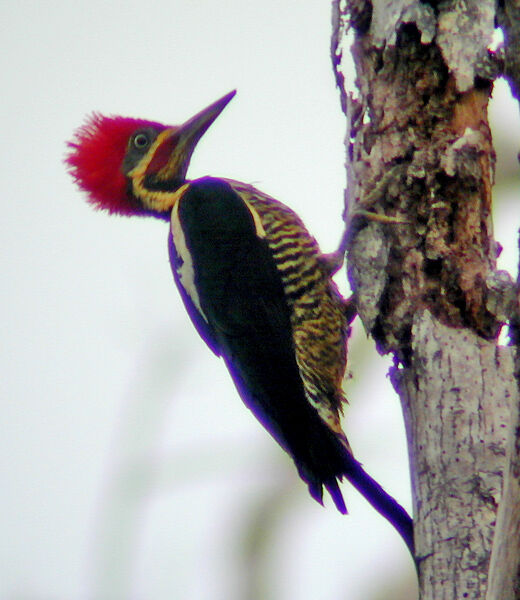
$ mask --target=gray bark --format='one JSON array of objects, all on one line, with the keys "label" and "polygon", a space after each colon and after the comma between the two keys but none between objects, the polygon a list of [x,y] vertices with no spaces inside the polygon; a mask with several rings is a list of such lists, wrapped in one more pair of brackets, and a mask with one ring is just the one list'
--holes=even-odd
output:
[{"label": "gray bark", "polygon": [[[395,364],[390,376],[402,402],[409,449],[421,600],[462,599],[512,600],[520,597],[520,466],[518,369],[515,365],[515,346],[498,346],[498,335],[504,322],[517,312],[516,289],[506,273],[496,271],[497,244],[494,239],[491,214],[494,156],[486,109],[492,88],[491,69],[482,67],[490,57],[488,52],[495,16],[495,0],[427,2],[409,0],[349,1],[333,3],[333,62],[347,121],[347,189],[346,193],[347,271],[361,321],[381,353],[392,353]],[[351,50],[356,70],[356,94],[346,90],[343,60]]]},{"label": "gray bark", "polygon": [[502,497],[499,507],[489,571],[489,579],[486,600],[511,600],[520,598],[520,413],[518,405],[516,405],[509,428],[509,436],[506,459]]},{"label": "gray bark", "polygon": [[453,328],[442,325],[427,310],[416,315],[412,328],[413,360],[408,368],[394,369],[392,375],[394,386],[400,392],[409,439],[409,450],[414,498],[415,535],[420,567],[422,597],[439,600],[445,598],[484,598],[487,582],[487,572],[497,508],[500,498],[504,451],[511,398],[516,396],[516,384],[511,377],[513,362],[510,348],[499,347],[466,329]]}]

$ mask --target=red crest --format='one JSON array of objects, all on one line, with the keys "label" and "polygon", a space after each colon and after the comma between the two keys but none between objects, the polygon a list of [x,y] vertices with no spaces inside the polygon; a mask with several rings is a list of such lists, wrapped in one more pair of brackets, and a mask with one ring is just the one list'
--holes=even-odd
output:
[{"label": "red crest", "polygon": [[128,215],[135,214],[138,210],[127,192],[127,180],[122,170],[122,165],[130,137],[138,129],[145,127],[153,127],[164,131],[165,126],[155,122],[137,119],[114,116],[107,117],[94,112],[75,133],[74,138],[66,144],[71,149],[65,160],[71,174],[79,187],[88,193],[88,201],[97,208],[106,210],[110,213]]}]

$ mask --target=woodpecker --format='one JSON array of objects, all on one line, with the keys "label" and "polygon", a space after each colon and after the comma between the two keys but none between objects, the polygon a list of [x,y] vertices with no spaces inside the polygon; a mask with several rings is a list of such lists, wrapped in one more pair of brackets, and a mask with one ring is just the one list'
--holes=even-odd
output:
[{"label": "woodpecker", "polygon": [[243,182],[207,176],[192,181],[186,178],[189,162],[199,140],[236,93],[231,91],[180,126],[168,126],[152,121],[94,114],[75,132],[65,159],[70,173],[93,206],[115,214],[153,216],[170,222],[168,246],[174,280],[193,324],[210,349],[224,360],[242,400],[282,448],[292,457],[301,478],[307,483],[311,496],[321,503],[324,485],[341,514],[347,512],[338,483],[344,476],[395,526],[413,555],[413,525],[408,513],[369,476],[355,459],[340,423],[344,398],[341,386],[346,366],[346,344],[349,327],[349,312],[331,276],[333,267],[299,217],[289,207]]}]

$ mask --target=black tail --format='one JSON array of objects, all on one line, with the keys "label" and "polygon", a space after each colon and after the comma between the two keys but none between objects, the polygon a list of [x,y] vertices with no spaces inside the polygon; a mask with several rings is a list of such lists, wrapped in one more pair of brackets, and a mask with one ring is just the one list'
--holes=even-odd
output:
[{"label": "black tail", "polygon": [[348,470],[345,471],[345,476],[348,480],[366,499],[378,512],[390,522],[400,535],[407,546],[415,561],[415,551],[413,531],[413,521],[405,509],[374,480],[363,468],[359,462],[352,458],[349,461]]},{"label": "black tail", "polygon": [[[322,437],[320,445],[307,445],[307,449],[312,448],[319,449],[319,453],[311,457],[306,464],[295,460],[300,476],[308,485],[310,493],[314,499],[322,504],[323,485],[327,489],[340,513],[347,514],[345,503],[337,481],[345,477],[385,519],[389,521],[400,535],[415,561],[413,529],[413,521],[405,509],[374,480],[363,468],[337,436],[327,428],[327,434]],[[312,458],[313,462],[312,467],[308,466]]]}]

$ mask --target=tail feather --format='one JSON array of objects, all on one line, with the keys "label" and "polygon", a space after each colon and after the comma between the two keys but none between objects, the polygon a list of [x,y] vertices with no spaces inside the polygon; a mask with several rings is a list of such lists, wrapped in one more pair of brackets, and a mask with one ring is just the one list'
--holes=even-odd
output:
[{"label": "tail feather", "polygon": [[324,484],[332,499],[338,511],[342,514],[347,514],[347,509],[341,492],[338,483],[337,479],[335,477],[323,483]]},{"label": "tail feather", "polygon": [[323,485],[321,481],[311,475],[310,478],[307,474],[303,474],[300,469],[300,476],[307,482],[308,486],[309,492],[313,499],[317,501],[319,504],[323,505]]},{"label": "tail feather", "polygon": [[[405,509],[390,495],[384,490],[382,486],[365,471],[361,464],[354,458],[346,436],[337,437],[344,447],[343,456],[343,460],[345,467],[343,474],[347,479],[365,498],[377,511],[391,523],[401,536],[414,558],[413,521]],[[326,486],[338,507],[334,497],[327,484]]]},{"label": "tail feather", "polygon": [[337,478],[334,476],[329,477],[324,481],[323,477],[317,476],[315,472],[311,471],[303,465],[298,465],[298,470],[301,478],[307,483],[310,495],[319,503],[323,506],[323,485],[326,488],[333,500],[339,512],[343,514],[347,514],[347,511],[343,497],[338,484]]},{"label": "tail feather", "polygon": [[[327,489],[340,513],[347,514],[347,509],[338,483],[344,476],[365,498],[399,533],[414,558],[414,552],[413,521],[407,512],[391,495],[387,493],[379,483],[369,475],[351,453],[340,439],[330,436],[329,440],[334,440],[333,445],[328,447],[328,462],[322,454],[320,462],[313,462],[313,466],[297,463],[300,475],[308,485],[311,496],[321,504],[323,504],[323,485]],[[320,446],[322,451],[325,446]]]},{"label": "tail feather", "polygon": [[348,480],[365,498],[379,513],[389,521],[401,536],[408,548],[412,556],[415,557],[415,551],[413,531],[413,521],[405,509],[390,495],[383,489],[381,485],[368,474],[363,468],[359,462],[352,458],[348,467],[348,472],[344,473]]}]

